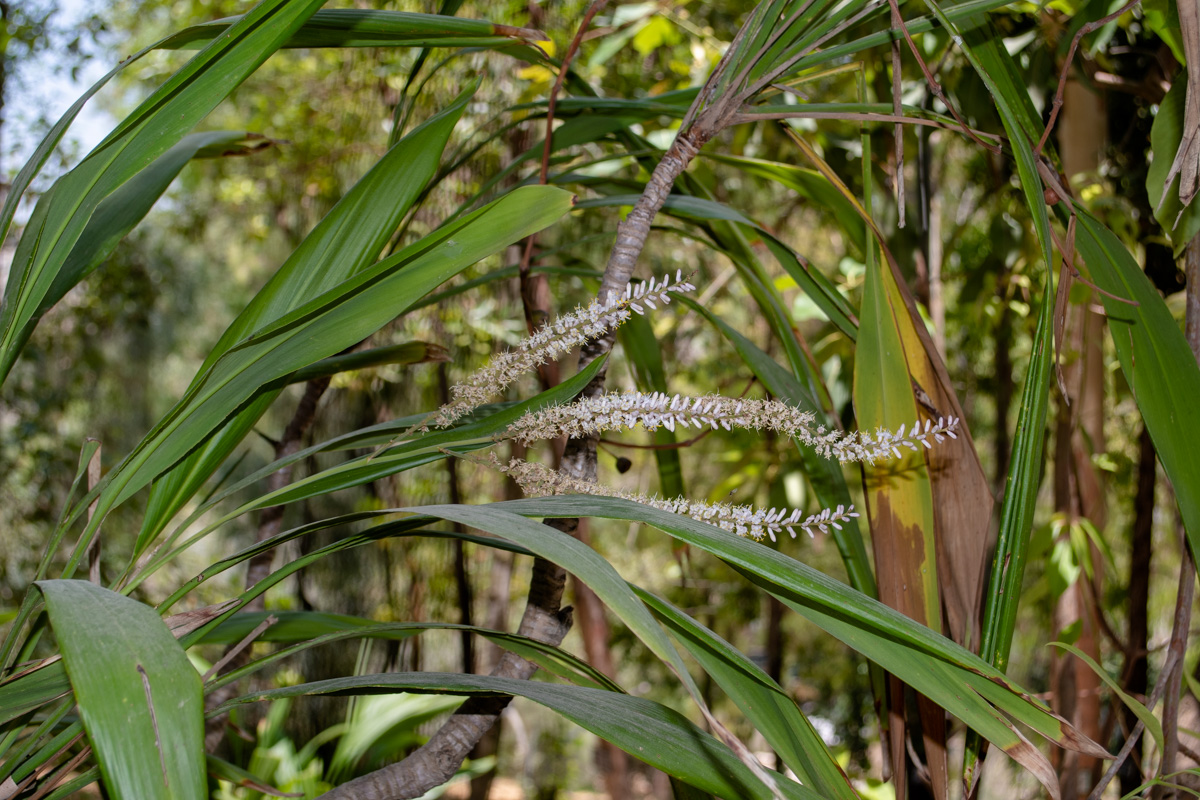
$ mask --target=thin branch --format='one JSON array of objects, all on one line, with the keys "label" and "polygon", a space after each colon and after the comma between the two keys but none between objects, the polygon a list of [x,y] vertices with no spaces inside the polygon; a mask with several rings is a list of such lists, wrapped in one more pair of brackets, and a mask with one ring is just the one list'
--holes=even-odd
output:
[{"label": "thin branch", "polygon": [[[868,122],[881,122],[904,123],[954,131],[962,130],[961,126],[951,125],[941,121],[903,115],[851,112],[803,112],[800,106],[795,111],[779,112],[760,112],[743,111],[735,115],[730,124],[739,124],[748,122],[768,120],[781,120],[797,118],[842,120],[859,123]],[[1001,142],[1002,136],[968,128],[968,135],[973,139],[985,139],[990,138]],[[989,150],[996,151],[998,147],[984,143]]]},{"label": "thin branch", "polygon": [[569,70],[570,64],[577,52],[586,31],[595,15],[607,5],[608,0],[593,0],[585,13],[577,31],[564,54],[557,77],[549,95],[545,138],[544,142],[539,183],[544,184],[548,182],[549,161],[552,150],[551,144],[557,99]]},{"label": "thin branch", "polygon": [[[1188,550],[1185,535],[1180,537],[1182,556],[1180,583],[1180,595],[1168,652],[1178,656],[1171,660],[1171,668],[1166,671],[1166,685],[1164,694],[1163,721],[1164,749],[1158,773],[1161,778],[1174,773],[1178,752],[1179,714],[1184,656],[1186,651],[1195,586],[1196,570],[1195,563]],[[1174,791],[1168,791],[1164,787],[1153,792],[1151,796],[1158,798],[1174,796]],[[1181,521],[1179,527],[1182,534]]]},{"label": "thin branch", "polygon": [[1062,107],[1066,84],[1075,53],[1082,38],[1118,18],[1138,4],[1141,0],[1132,0],[1115,12],[1109,15],[1081,26],[1073,38],[1061,71],[1047,124],[1039,141],[1033,151],[1034,156],[1040,156],[1050,134],[1056,123],[1058,115]]},{"label": "thin branch", "polygon": [[[904,147],[903,142],[903,124],[896,121],[894,129],[895,177],[894,185],[898,211],[898,227],[903,228],[905,223]],[[899,42],[894,39],[891,44],[892,70],[893,116],[902,116],[901,50]],[[896,0],[890,0],[892,27],[902,29],[911,45],[911,40],[900,13]]]},{"label": "thin branch", "polygon": [[[904,22],[900,18],[898,26],[905,39],[923,74],[930,89],[960,125],[963,131],[978,144],[994,153],[1000,153],[999,146],[989,144],[975,134],[948,99],[945,94],[942,87],[924,61]],[[892,6],[894,19],[899,17],[899,12],[896,0],[888,0]]]}]

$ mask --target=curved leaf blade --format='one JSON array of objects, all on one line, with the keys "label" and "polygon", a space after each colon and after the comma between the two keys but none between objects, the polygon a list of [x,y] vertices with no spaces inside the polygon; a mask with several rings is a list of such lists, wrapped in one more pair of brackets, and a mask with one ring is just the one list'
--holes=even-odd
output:
[{"label": "curved leaf blade", "polygon": [[[589,688],[486,676],[437,673],[393,673],[334,679],[259,693],[236,699],[216,710],[216,714],[238,704],[309,695],[355,695],[404,691],[489,696],[521,696],[542,704],[636,757],[700,789],[730,800],[769,800],[773,795],[726,747],[674,710],[641,698]],[[785,796],[799,800],[816,800],[820,795],[777,774],[775,778]]]}]

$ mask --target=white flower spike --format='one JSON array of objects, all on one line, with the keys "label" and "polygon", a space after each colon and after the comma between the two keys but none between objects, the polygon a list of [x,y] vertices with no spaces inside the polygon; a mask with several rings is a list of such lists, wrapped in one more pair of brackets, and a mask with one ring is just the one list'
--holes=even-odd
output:
[{"label": "white flower spike", "polygon": [[695,397],[657,393],[626,392],[581,399],[569,405],[552,406],[528,413],[508,427],[505,436],[527,443],[564,436],[577,437],[609,430],[627,429],[640,425],[650,431],[662,426],[674,432],[676,426],[730,430],[734,427],[773,431],[795,437],[816,449],[822,456],[844,462],[869,462],[893,456],[900,457],[902,447],[918,452],[921,444],[927,449],[932,447],[930,440],[941,443],[946,437],[957,438],[954,431],[959,421],[957,417],[939,418],[936,424],[929,420],[893,432],[880,428],[872,434],[868,432],[846,433],[814,425],[816,415],[780,401],[732,398],[715,395]]},{"label": "white flower spike", "polygon": [[766,535],[777,542],[776,535],[786,530],[794,539],[798,529],[813,537],[816,530],[827,534],[830,527],[841,529],[840,523],[860,516],[851,504],[848,508],[840,505],[834,510],[827,509],[802,519],[800,510],[776,509],[763,510],[746,505],[712,504],[692,501],[682,497],[670,500],[631,493],[572,477],[541,464],[514,459],[505,465],[492,454],[492,466],[513,478],[525,494],[532,496],[576,494],[621,498],[712,524],[737,535],[761,541]]},{"label": "white flower spike", "polygon": [[561,316],[520,343],[516,349],[497,354],[487,365],[453,387],[451,402],[441,408],[433,422],[434,427],[446,427],[467,413],[495,396],[517,378],[542,364],[559,357],[574,348],[595,339],[629,319],[633,313],[644,314],[643,304],[656,309],[656,303],[669,304],[671,293],[691,291],[696,287],[678,270],[672,283],[670,274],[644,283],[627,285],[624,292]]}]

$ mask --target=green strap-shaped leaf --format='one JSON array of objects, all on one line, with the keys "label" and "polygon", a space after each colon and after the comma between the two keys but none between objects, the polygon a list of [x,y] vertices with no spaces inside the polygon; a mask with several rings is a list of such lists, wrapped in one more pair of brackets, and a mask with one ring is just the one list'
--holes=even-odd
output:
[{"label": "green strap-shaped leaf", "polygon": [[30,672],[23,673],[0,684],[0,725],[3,725],[70,692],[70,685],[61,661],[55,661]]},{"label": "green strap-shaped leaf", "polygon": [[521,187],[492,204],[441,229],[259,329],[224,354],[119,466],[110,473],[93,517],[66,569],[74,570],[104,515],[167,470],[216,431],[228,416],[276,380],[357,343],[406,310],[416,300],[468,266],[531,233],[544,229],[570,209],[573,195],[551,186]]},{"label": "green strap-shaped leaf", "polygon": [[[1033,352],[1023,392],[1001,513],[998,538],[984,600],[980,657],[1006,672],[1021,595],[1022,584],[1037,498],[1044,466],[1043,451],[1051,371],[1054,357],[1052,336],[1053,294],[1047,281],[1034,337]],[[978,779],[976,764],[982,749],[978,735],[970,734],[966,742],[963,771],[965,784],[970,788]]]},{"label": "green strap-shaped leaf", "polygon": [[209,690],[238,680],[271,664],[313,647],[359,638],[401,640],[429,631],[469,631],[536,664],[549,673],[579,685],[614,691],[624,691],[615,682],[581,659],[561,649],[524,636],[472,626],[446,623],[380,623],[367,619],[345,615],[310,612],[256,612],[236,614],[206,633],[196,644],[236,644],[248,635],[270,615],[278,620],[255,640],[295,644],[291,647],[283,648],[242,668],[223,675],[208,686]]},{"label": "green strap-shaped leaf", "polygon": [[200,677],[165,624],[151,607],[84,581],[42,581],[37,584],[45,598],[47,610],[79,708],[85,731],[96,755],[106,789],[112,797],[139,800],[147,798],[205,798],[207,794],[204,759],[203,697]]},{"label": "green strap-shaped leaf", "polygon": [[[696,787],[729,800],[769,800],[773,794],[725,746],[672,709],[644,699],[623,694],[575,686],[484,676],[438,673],[395,673],[341,678],[262,692],[236,699],[214,711],[220,713],[239,704],[311,695],[362,695],[404,691],[489,696],[523,696],[549,708],[645,762]],[[801,800],[817,800],[820,795],[780,775],[774,776],[785,797]]]},{"label": "green strap-shaped leaf", "polygon": [[37,315],[63,267],[100,203],[173,146],[280,46],[322,4],[323,0],[264,0],[221,37],[200,52],[119,125],[82,163],[58,181],[38,202],[16,250],[0,314],[0,383],[6,377],[37,322]]},{"label": "green strap-shaped leaf", "polygon": [[[240,340],[371,266],[400,222],[436,172],[446,143],[473,93],[473,87],[459,94],[455,101],[391,148],[356,184],[317,225],[224,332],[198,372],[194,388],[210,368]],[[155,484],[134,554],[140,556],[180,507],[188,501],[245,436],[279,392],[268,392],[224,423],[220,432]]]},{"label": "green strap-shaped leaf", "polygon": [[1200,232],[1200,202],[1192,202],[1185,208],[1181,208],[1178,188],[1182,177],[1177,175],[1168,186],[1165,182],[1178,150],[1184,142],[1185,99],[1188,88],[1188,71],[1184,68],[1178,74],[1166,96],[1160,104],[1152,125],[1151,142],[1154,156],[1146,175],[1146,189],[1155,217],[1172,242],[1175,257],[1179,258],[1187,244]]},{"label": "green strap-shaped leaf", "polygon": [[1159,293],[1119,239],[1081,206],[1073,207],[1077,216],[1076,245],[1094,282],[1106,292],[1136,302],[1135,306],[1102,294],[1108,325],[1125,378],[1130,386],[1160,460],[1172,484],[1193,554],[1200,554],[1200,446],[1200,416],[1195,413],[1200,392],[1200,369],[1183,335]]},{"label": "green strap-shaped leaf", "polygon": [[[537,32],[493,24],[487,21],[441,15],[381,10],[353,9],[332,9],[317,11],[309,21],[286,41],[284,48],[424,46],[443,47],[480,47],[513,45],[515,38],[527,38]],[[194,25],[163,40],[158,46],[163,49],[197,49],[218,38],[240,21],[242,17],[232,17]]]},{"label": "green strap-shaped leaf", "polygon": [[797,706],[794,700],[751,660],[725,640],[666,601],[634,586],[635,591],[746,716],[803,784],[812,788],[822,796],[830,799],[857,800],[858,796],[817,731]]},{"label": "green strap-shaped leaf", "polygon": [[[219,493],[202,505],[169,536],[160,555],[123,589],[129,591],[159,567],[172,562],[182,551],[236,517],[256,509],[296,502],[367,483],[446,457],[446,451],[466,452],[492,446],[493,438],[526,413],[551,405],[569,402],[584,388],[607,359],[599,357],[578,373],[549,390],[521,403],[512,404],[452,429],[432,431],[382,452],[362,456],[302,478],[272,493],[259,494],[205,526],[176,548],[167,549],[190,524],[227,498],[260,482],[283,466],[310,458],[316,453],[346,447],[378,447],[387,443],[425,418],[420,416],[345,434],[269,464]],[[209,568],[208,575],[216,574]]]},{"label": "green strap-shaped leaf", "polygon": [[35,312],[35,317],[39,318],[74,286],[98,267],[108,256],[119,242],[140,222],[190,159],[245,154],[269,144],[267,140],[242,131],[213,131],[187,135],[146,168],[139,172],[99,203],[79,238]]},{"label": "green strap-shaped leaf", "polygon": [[[758,543],[732,535],[716,527],[640,504],[614,498],[566,496],[496,503],[485,507],[542,517],[590,516],[644,522],[720,558],[773,593],[816,612],[810,617],[855,648],[859,645],[844,638],[849,630],[861,631],[885,650],[869,654],[912,686],[930,683],[917,672],[939,662],[949,665],[955,680],[942,686],[939,695],[950,694],[968,710],[991,714],[961,691],[969,686],[1003,710],[1061,745],[1106,758],[1105,750],[1081,735],[1068,723],[1055,715],[1049,708],[977,656],[947,638],[809,566]],[[911,671],[889,660],[890,644],[899,645],[917,654]],[[469,524],[504,536],[488,524],[486,514],[479,514]],[[441,517],[444,506],[412,509]]]}]

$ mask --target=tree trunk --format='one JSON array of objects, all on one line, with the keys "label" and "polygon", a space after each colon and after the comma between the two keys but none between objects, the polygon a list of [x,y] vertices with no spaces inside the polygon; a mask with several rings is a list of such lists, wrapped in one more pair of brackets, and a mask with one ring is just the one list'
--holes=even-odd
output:
[{"label": "tree trunk", "polygon": [[[1136,698],[1143,699],[1148,691],[1148,644],[1149,634],[1148,601],[1149,597],[1153,517],[1155,502],[1156,464],[1155,451],[1147,429],[1143,427],[1139,440],[1139,459],[1135,500],[1127,597],[1129,613],[1128,634],[1123,671],[1124,681],[1123,690]],[[1119,772],[1121,796],[1131,794],[1141,783],[1141,759],[1135,750]],[[1122,727],[1127,732],[1132,730],[1137,723],[1136,715],[1128,708],[1122,708]]]},{"label": "tree trunk", "polygon": [[[1070,344],[1063,355],[1070,406],[1061,403],[1056,433],[1055,507],[1072,521],[1082,517],[1103,529],[1106,514],[1100,477],[1092,465],[1091,455],[1104,451],[1104,404],[1103,317],[1090,311],[1090,301],[1068,309],[1067,327]],[[1106,124],[1102,97],[1073,80],[1067,84],[1059,127],[1060,150],[1068,178],[1097,170],[1104,149]],[[1083,662],[1068,655],[1055,655],[1052,670],[1056,711],[1074,723],[1082,733],[1094,739],[1100,738],[1100,680]],[[1096,625],[1089,612],[1082,572],[1078,581],[1066,590],[1056,609],[1055,624],[1058,632],[1078,623],[1081,631],[1076,646],[1099,661]],[[1097,759],[1068,751],[1061,756],[1060,783],[1063,800],[1075,800],[1099,779]],[[1097,583],[1100,579],[1101,559],[1095,551],[1091,557]]]}]

